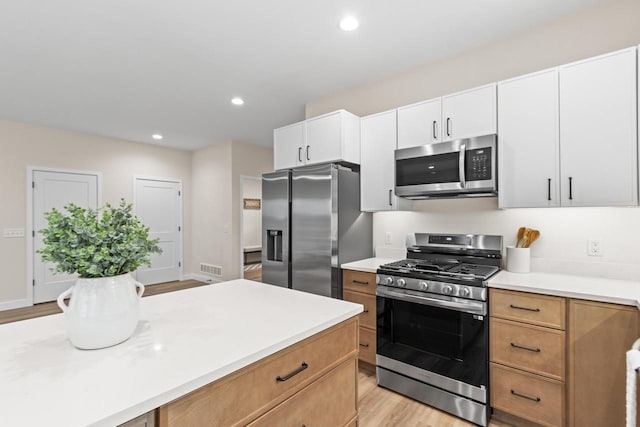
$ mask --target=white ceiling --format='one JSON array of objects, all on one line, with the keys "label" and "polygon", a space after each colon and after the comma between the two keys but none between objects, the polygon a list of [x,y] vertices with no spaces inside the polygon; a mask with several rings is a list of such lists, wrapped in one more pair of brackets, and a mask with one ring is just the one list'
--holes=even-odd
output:
[{"label": "white ceiling", "polygon": [[[595,0],[213,0],[58,0],[54,1],[2,0],[0,18],[0,118],[26,122],[155,144],[150,135],[156,132],[165,135],[160,144],[189,150],[230,139],[268,146],[272,145],[272,128],[303,120],[305,102],[477,46],[599,2]],[[337,29],[338,19],[348,12],[360,18],[360,29],[349,34]],[[239,107],[230,105],[232,96],[243,96],[246,105]]]}]

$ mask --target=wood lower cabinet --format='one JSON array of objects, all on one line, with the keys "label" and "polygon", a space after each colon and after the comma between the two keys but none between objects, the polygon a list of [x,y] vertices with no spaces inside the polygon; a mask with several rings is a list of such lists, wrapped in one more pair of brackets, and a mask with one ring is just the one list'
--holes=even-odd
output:
[{"label": "wood lower cabinet", "polygon": [[566,331],[565,333],[566,302],[564,298],[495,289],[491,289],[489,302],[490,320],[490,386],[491,406],[510,415],[545,426],[563,426],[566,418],[565,401]]},{"label": "wood lower cabinet", "polygon": [[573,299],[569,304],[569,368],[570,382],[568,398],[569,410],[569,423],[571,427],[621,426],[625,425],[626,352],[640,335],[638,324],[638,308],[632,307]]},{"label": "wood lower cabinet", "polygon": [[375,273],[364,272],[349,270],[344,270],[343,275],[343,300],[349,301],[364,305],[364,311],[360,316],[359,343],[360,350],[359,355],[359,360],[374,367],[376,363],[376,277]]},{"label": "wood lower cabinet", "polygon": [[502,420],[506,421],[502,414],[517,417],[516,421],[510,418],[509,423],[515,426],[525,425],[520,419],[547,426],[596,427],[625,425],[626,352],[640,335],[640,315],[637,307],[495,289],[490,289],[490,337],[491,405]]},{"label": "wood lower cabinet", "polygon": [[[344,426],[357,417],[357,381],[358,319],[354,318],[333,327],[213,383],[212,383],[158,409],[159,427],[222,426],[246,425],[253,422],[257,425],[276,425],[268,421],[279,414],[286,414],[292,421],[305,414],[311,414],[307,425],[323,425]],[[340,408],[337,414],[323,414],[328,418],[318,417],[310,408],[311,402],[322,402],[321,408]],[[332,394],[325,392],[327,388],[337,387]]]}]

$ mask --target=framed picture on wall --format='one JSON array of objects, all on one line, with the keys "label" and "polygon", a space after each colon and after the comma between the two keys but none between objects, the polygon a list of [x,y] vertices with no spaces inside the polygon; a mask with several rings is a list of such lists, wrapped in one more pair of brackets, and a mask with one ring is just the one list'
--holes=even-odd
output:
[{"label": "framed picture on wall", "polygon": [[251,210],[260,210],[261,208],[261,199],[252,199],[246,198],[244,199],[243,200],[243,205],[244,209]]}]

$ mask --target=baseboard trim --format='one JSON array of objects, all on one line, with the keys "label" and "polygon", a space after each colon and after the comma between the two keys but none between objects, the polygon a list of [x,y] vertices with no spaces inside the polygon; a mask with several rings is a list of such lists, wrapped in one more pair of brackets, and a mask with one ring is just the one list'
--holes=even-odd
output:
[{"label": "baseboard trim", "polygon": [[0,302],[0,311],[4,311],[9,310],[20,308],[29,307],[33,305],[33,302],[29,299],[23,299],[19,300],[13,300],[4,302]]},{"label": "baseboard trim", "polygon": [[207,283],[218,283],[222,282],[222,280],[205,275],[203,275],[195,273],[187,273],[183,275],[183,280],[195,280]]}]

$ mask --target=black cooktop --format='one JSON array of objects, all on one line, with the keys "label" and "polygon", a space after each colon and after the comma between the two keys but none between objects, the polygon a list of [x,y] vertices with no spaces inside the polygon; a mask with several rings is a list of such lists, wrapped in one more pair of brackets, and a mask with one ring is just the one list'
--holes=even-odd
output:
[{"label": "black cooktop", "polygon": [[403,274],[430,274],[448,276],[455,278],[462,278],[486,280],[499,270],[497,266],[476,264],[465,262],[452,258],[432,258],[427,260],[419,259],[407,259],[387,264],[381,266],[379,270],[392,274],[402,275]]}]

